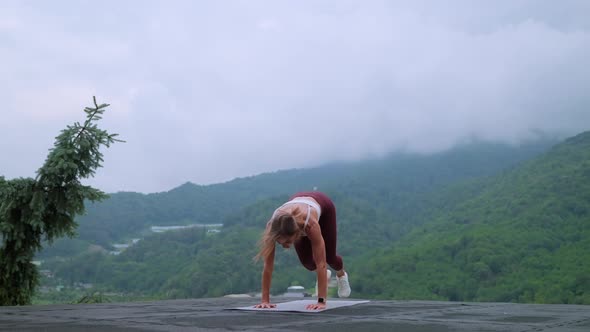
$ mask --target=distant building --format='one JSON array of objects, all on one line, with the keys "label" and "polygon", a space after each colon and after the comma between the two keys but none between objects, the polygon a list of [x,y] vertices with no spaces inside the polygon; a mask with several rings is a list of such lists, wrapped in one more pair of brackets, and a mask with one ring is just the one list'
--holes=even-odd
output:
[{"label": "distant building", "polygon": [[168,231],[179,230],[191,228],[198,228],[217,229],[223,227],[223,224],[190,224],[192,225],[188,225],[166,226],[151,226],[151,231],[155,233],[160,233]]},{"label": "distant building", "polygon": [[78,289],[89,289],[93,288],[93,284],[91,283],[75,282],[74,285],[75,288]]},{"label": "distant building", "polygon": [[39,270],[40,274],[48,278],[53,278],[53,275],[51,271],[47,269],[41,269],[43,270]]},{"label": "distant building", "polygon": [[226,294],[228,295],[224,295],[224,297],[231,298],[248,298],[252,297],[251,295],[247,294]]},{"label": "distant building", "polygon": [[291,286],[287,288],[287,292],[282,296],[289,297],[304,297],[306,296],[305,289],[303,286]]},{"label": "distant building", "polygon": [[140,241],[140,239],[138,238],[133,238],[130,243],[127,243],[113,244],[113,246],[115,249],[114,251],[110,251],[109,254],[114,255],[118,255],[122,252]]}]

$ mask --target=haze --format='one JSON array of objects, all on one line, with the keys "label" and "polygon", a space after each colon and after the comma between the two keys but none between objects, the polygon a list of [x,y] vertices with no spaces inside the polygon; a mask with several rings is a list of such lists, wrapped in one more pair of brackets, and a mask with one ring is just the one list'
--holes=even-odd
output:
[{"label": "haze", "polygon": [[588,1],[406,1],[1,1],[0,6],[0,96],[2,103],[0,122],[0,174],[7,178],[34,177],[59,131],[70,123],[84,120],[83,108],[91,105],[93,95],[111,105],[100,125],[127,141],[106,151],[104,166],[89,183],[107,192],[124,191],[154,192],[169,190],[187,181],[208,184],[285,168],[314,167],[333,160],[357,160],[398,151],[426,153],[447,149],[460,142],[474,139],[518,144],[545,135],[565,137],[590,129],[590,26]]}]

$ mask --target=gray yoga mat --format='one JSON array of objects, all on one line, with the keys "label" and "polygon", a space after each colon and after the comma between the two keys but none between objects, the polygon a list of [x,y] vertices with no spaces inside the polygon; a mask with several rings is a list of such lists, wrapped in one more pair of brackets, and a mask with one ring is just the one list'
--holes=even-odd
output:
[{"label": "gray yoga mat", "polygon": [[332,300],[328,299],[326,309],[318,310],[307,310],[306,307],[308,305],[317,303],[317,300],[300,300],[278,303],[274,303],[277,305],[275,308],[267,309],[254,308],[254,305],[244,307],[230,308],[237,310],[262,311],[277,312],[302,312],[309,313],[320,312],[341,307],[352,306],[358,304],[371,302],[367,300]]}]

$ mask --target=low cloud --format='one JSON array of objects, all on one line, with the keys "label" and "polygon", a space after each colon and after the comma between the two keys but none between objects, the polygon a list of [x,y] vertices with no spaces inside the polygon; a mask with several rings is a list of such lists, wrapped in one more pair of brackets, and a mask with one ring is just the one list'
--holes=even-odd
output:
[{"label": "low cloud", "polygon": [[238,1],[194,2],[190,1],[152,2],[38,2],[0,4],[0,35],[2,74],[0,97],[3,101],[0,152],[6,156],[0,170],[5,177],[32,176],[44,159],[53,138],[66,124],[83,119],[82,107],[90,105],[92,95],[112,105],[102,124],[128,142],[113,146],[105,155],[105,166],[90,183],[106,191],[130,190],[148,192],[168,190],[186,181],[207,184],[278,169],[315,166],[333,160],[352,160],[382,155],[397,149],[425,153],[444,150],[467,138],[515,143],[534,138],[539,132],[566,137],[590,128],[590,97],[585,89],[590,83],[590,26],[584,15],[590,8],[585,1],[498,1],[487,3],[464,1],[441,4],[424,1],[342,1],[326,2],[304,1],[292,3]]}]

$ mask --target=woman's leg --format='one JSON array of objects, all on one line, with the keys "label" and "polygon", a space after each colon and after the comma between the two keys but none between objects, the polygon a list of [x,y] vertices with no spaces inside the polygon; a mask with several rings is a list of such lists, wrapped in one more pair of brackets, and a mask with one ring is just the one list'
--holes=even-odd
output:
[{"label": "woman's leg", "polygon": [[316,271],[316,265],[313,256],[312,248],[310,240],[306,237],[303,237],[297,241],[294,246],[300,261],[305,268],[311,271]]},{"label": "woman's leg", "polygon": [[338,256],[336,251],[337,243],[336,209],[332,201],[324,194],[317,192],[313,192],[308,195],[312,197],[320,204],[322,209],[322,213],[319,221],[323,238],[325,243],[326,253],[326,260],[328,264],[337,271],[338,296],[344,298],[349,297],[351,293],[351,289],[348,279],[348,275],[344,270],[342,258]]},{"label": "woman's leg", "polygon": [[335,208],[332,202],[328,198],[328,202],[322,205],[322,215],[320,219],[321,232],[325,243],[326,259],[327,264],[338,272],[340,273],[343,269],[343,262],[341,256],[337,255],[337,235],[336,212]]}]

